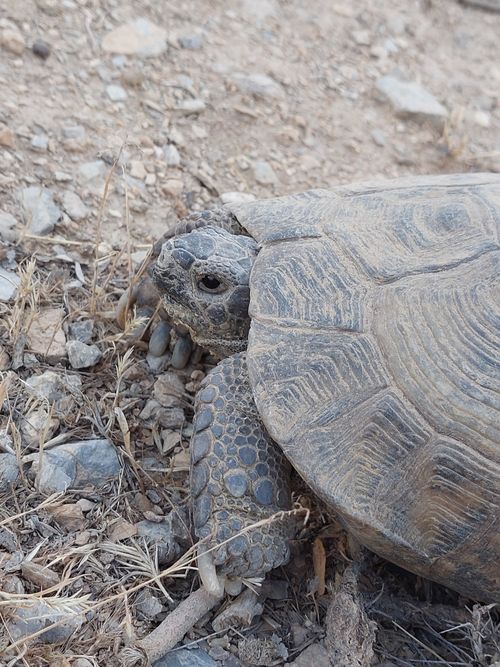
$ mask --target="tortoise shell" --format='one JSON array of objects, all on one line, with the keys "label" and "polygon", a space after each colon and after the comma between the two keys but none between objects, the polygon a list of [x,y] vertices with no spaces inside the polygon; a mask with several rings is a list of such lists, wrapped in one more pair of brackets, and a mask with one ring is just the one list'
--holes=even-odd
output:
[{"label": "tortoise shell", "polygon": [[415,573],[447,585],[467,595],[489,601],[500,601],[500,362],[500,307],[499,268],[500,176],[493,174],[463,174],[363,184],[229,206],[239,221],[262,246],[252,271],[248,365],[255,401],[266,428],[310,487],[330,506],[359,541],[383,557]]}]

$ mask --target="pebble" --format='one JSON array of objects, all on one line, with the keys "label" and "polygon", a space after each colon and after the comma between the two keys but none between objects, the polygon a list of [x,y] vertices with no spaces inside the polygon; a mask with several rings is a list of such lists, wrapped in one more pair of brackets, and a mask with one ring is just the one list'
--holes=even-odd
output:
[{"label": "pebble", "polygon": [[117,479],[121,470],[120,462],[115,448],[110,441],[103,439],[94,439],[63,444],[43,452],[40,471],[38,469],[38,460],[33,465],[33,469],[37,471],[37,484],[40,492],[47,493],[62,492],[69,488],[77,489],[90,488],[99,489],[105,482]]},{"label": "pebble", "polygon": [[[22,602],[18,601],[10,608],[6,607],[5,622],[11,641],[16,641],[46,628],[49,628],[33,640],[37,643],[62,643],[69,639],[72,634],[81,627],[85,617],[81,608],[79,614],[72,612],[69,608],[65,608],[62,604],[56,607],[41,600],[33,599],[27,599]],[[57,626],[50,628],[50,626],[57,622]],[[62,603],[65,598],[60,598]],[[73,609],[79,609],[73,605]]]},{"label": "pebble", "polygon": [[174,144],[167,144],[163,150],[164,154],[167,165],[171,167],[175,167],[180,166],[181,162],[181,158],[177,148]]},{"label": "pebble", "polygon": [[107,94],[111,101],[118,102],[123,101],[127,99],[128,95],[125,89],[117,84],[111,84],[106,87]]},{"label": "pebble", "polygon": [[29,411],[25,418],[21,423],[21,431],[24,443],[30,447],[37,447],[49,440],[53,436],[60,424],[60,420],[54,416],[50,416],[46,406],[43,403],[39,408]]},{"label": "pebble", "polygon": [[92,338],[93,331],[94,325],[94,321],[90,319],[71,323],[69,326],[69,334],[73,340],[77,340],[83,343],[87,344],[91,342]]},{"label": "pebble", "polygon": [[258,160],[253,162],[253,167],[254,177],[256,181],[260,184],[265,185],[271,185],[277,183],[278,179],[273,169],[269,163],[262,160]]},{"label": "pebble", "polygon": [[19,468],[16,456],[10,453],[0,453],[0,494],[9,491],[11,485],[15,483],[19,477]]},{"label": "pebble", "polygon": [[184,187],[183,182],[178,179],[167,179],[161,188],[164,193],[173,197],[177,197],[181,195],[183,191]]},{"label": "pebble", "polygon": [[294,667],[310,667],[312,664],[315,667],[330,667],[331,663],[327,649],[320,643],[310,644],[304,651],[303,650],[294,661],[288,664]]},{"label": "pebble", "polygon": [[54,414],[65,416],[74,409],[75,397],[80,400],[82,382],[80,376],[75,374],[70,374],[66,372],[58,373],[51,371],[47,371],[42,374],[29,377],[26,382],[27,388],[39,399],[45,399],[51,403]]},{"label": "pebble", "polygon": [[84,219],[88,216],[89,210],[85,204],[82,201],[78,194],[71,190],[67,190],[63,193],[62,200],[62,206],[65,211],[72,220],[76,221]]},{"label": "pebble", "polygon": [[122,72],[120,78],[123,84],[129,87],[136,88],[140,87],[144,81],[144,73],[141,69],[137,68],[128,68]]},{"label": "pebble", "polygon": [[14,55],[22,55],[25,47],[25,43],[24,38],[18,29],[12,23],[12,27],[4,28],[0,33],[0,46]]},{"label": "pebble", "polygon": [[105,178],[107,172],[107,168],[106,163],[102,160],[97,160],[97,161],[82,163],[79,167],[78,171],[80,176],[82,180],[87,182]]},{"label": "pebble", "polygon": [[187,526],[189,526],[187,513],[182,509],[177,509],[159,522],[155,521],[144,520],[137,523],[137,531],[138,535],[150,540],[158,550],[158,562],[162,565],[169,564],[175,560],[189,544],[190,540],[190,535]]},{"label": "pebble", "polygon": [[131,177],[136,178],[141,180],[145,180],[147,173],[145,166],[143,162],[139,160],[130,160],[130,167],[129,172]]},{"label": "pebble", "polygon": [[7,127],[3,127],[5,128],[0,129],[0,146],[3,146],[7,148],[15,148],[15,135],[13,131]]},{"label": "pebble", "polygon": [[199,113],[205,110],[206,106],[205,102],[198,98],[189,98],[179,102],[176,109],[186,115],[194,114]]},{"label": "pebble", "polygon": [[50,363],[57,363],[66,358],[66,337],[62,325],[65,315],[64,309],[60,308],[43,308],[34,315],[28,335],[28,343],[30,351],[38,356],[42,357]]},{"label": "pebble", "polygon": [[95,663],[93,660],[92,662],[86,658],[79,657],[72,661],[71,666],[72,667],[95,667]]},{"label": "pebble", "polygon": [[376,128],[374,129],[373,129],[371,133],[371,137],[375,144],[378,146],[382,147],[386,145],[386,139],[384,134],[381,129]]},{"label": "pebble", "polygon": [[163,606],[159,598],[151,593],[148,589],[142,589],[138,594],[135,600],[134,608],[136,609],[143,620],[152,620],[164,610]]},{"label": "pebble", "polygon": [[102,357],[102,353],[96,345],[88,345],[78,340],[71,340],[66,343],[66,348],[70,365],[75,369],[82,369],[91,367],[98,363]]},{"label": "pebble", "polygon": [[105,36],[102,42],[102,47],[104,51],[126,55],[136,55],[140,57],[153,57],[158,56],[167,50],[167,35],[166,31],[143,17],[138,19],[122,25],[113,30]]},{"label": "pebble", "polygon": [[402,81],[392,76],[384,76],[377,81],[377,89],[388,98],[398,116],[404,118],[409,118],[418,122],[430,121],[439,126],[443,125],[444,121],[447,117],[448,113],[444,106],[440,104],[436,98],[418,83]]},{"label": "pebble", "polygon": [[31,146],[34,150],[42,152],[46,151],[48,149],[49,139],[47,135],[42,134],[38,134],[33,137],[31,141]]},{"label": "pebble", "polygon": [[47,42],[42,39],[38,38],[33,42],[32,47],[32,51],[35,55],[45,61],[50,55],[51,51],[51,47]]},{"label": "pebble", "polygon": [[65,182],[67,183],[72,181],[73,177],[68,173],[59,171],[55,171],[54,173],[54,177],[57,183],[58,182]]},{"label": "pebble", "polygon": [[8,302],[16,296],[17,289],[20,283],[20,278],[16,273],[7,270],[0,267],[0,302]]},{"label": "pebble", "polygon": [[242,91],[259,97],[263,97],[280,98],[284,97],[284,91],[280,84],[268,75],[259,73],[250,74],[238,73],[234,73],[231,78],[232,82]]},{"label": "pebble", "polygon": [[61,211],[54,201],[52,191],[42,186],[30,186],[17,191],[22,210],[24,219],[32,234],[41,235],[49,234],[61,217]]},{"label": "pebble", "polygon": [[186,649],[182,649],[169,653],[153,663],[153,667],[218,667],[218,665],[206,652],[199,648],[195,648],[190,650]]},{"label": "pebble", "polygon": [[153,396],[162,407],[178,407],[182,406],[182,397],[184,396],[185,392],[184,384],[177,373],[171,372],[166,372],[159,376],[156,380],[153,387]]},{"label": "pebble", "polygon": [[80,125],[75,125],[73,126],[68,126],[63,128],[62,131],[63,137],[67,139],[81,140],[85,139],[86,131],[84,127]]},{"label": "pebble", "polygon": [[204,43],[205,39],[203,33],[194,33],[196,34],[183,35],[178,38],[178,42],[181,48],[189,50],[197,50],[201,49]]}]

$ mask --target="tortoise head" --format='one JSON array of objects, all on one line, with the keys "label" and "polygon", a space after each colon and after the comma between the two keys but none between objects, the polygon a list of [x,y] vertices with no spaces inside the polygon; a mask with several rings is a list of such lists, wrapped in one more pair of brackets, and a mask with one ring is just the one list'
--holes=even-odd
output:
[{"label": "tortoise head", "polygon": [[170,239],[163,246],[152,273],[154,282],[160,293],[162,304],[169,318],[176,324],[187,326],[195,342],[222,358],[246,349],[250,318],[248,312],[250,297],[249,280],[251,271],[257,252],[257,243],[250,237],[233,235],[220,228],[206,226]]}]

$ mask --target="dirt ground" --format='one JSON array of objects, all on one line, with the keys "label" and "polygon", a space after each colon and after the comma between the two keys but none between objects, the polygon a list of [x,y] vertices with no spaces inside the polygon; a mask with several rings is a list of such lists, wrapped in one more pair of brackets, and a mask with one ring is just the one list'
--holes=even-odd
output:
[{"label": "dirt ground", "polygon": [[[139,345],[130,354],[112,315],[116,302],[153,242],[184,215],[241,196],[268,197],[359,180],[429,173],[500,170],[500,14],[450,0],[358,0],[254,0],[169,2],[165,0],[0,0],[0,268],[21,278],[17,294],[0,302],[0,453],[15,453],[22,472],[0,501],[0,611],[4,624],[0,665],[79,667],[125,665],[122,649],[149,633],[199,583],[185,564],[172,565],[191,542],[172,528],[171,558],[162,560],[173,570],[158,583],[155,547],[140,539],[139,522],[160,522],[186,504],[188,448],[194,392],[206,369],[206,361],[194,363],[176,376],[167,368],[150,368]],[[324,640],[327,600],[320,587],[324,567],[327,591],[334,587],[336,572],[348,563],[345,539],[304,491],[302,501],[311,504],[311,520],[296,543],[291,564],[274,576],[275,586],[253,624],[216,632],[209,613],[192,628],[184,641],[220,665],[273,664],[320,665],[319,658],[300,654]],[[361,584],[378,627],[373,665],[467,665],[481,667],[500,664],[498,621],[493,608],[481,607],[375,559],[363,573]],[[55,496],[41,487],[33,465],[47,446],[99,437],[108,438],[118,450],[123,472],[110,484]],[[24,644],[7,623],[13,609],[42,591],[54,609],[85,611],[85,623],[62,640]],[[444,107],[441,114],[400,112],[376,85],[386,75],[418,84]],[[94,366],[72,370],[64,346],[72,324],[91,319],[95,323],[91,339],[101,355]],[[56,406],[69,388],[41,401],[26,390],[28,380],[47,371],[67,373],[81,380],[77,402]],[[157,28],[155,54],[135,53],[132,37],[116,38],[117,28],[141,17]],[[35,211],[22,201],[26,188],[44,186],[53,202]],[[274,641],[272,657],[249,658],[242,640]],[[41,340],[49,317],[53,323],[51,340]],[[392,594],[403,597],[407,606],[390,607]],[[59,336],[63,350],[50,347]],[[326,566],[316,551],[325,548]],[[137,599],[147,589],[150,598]]]}]

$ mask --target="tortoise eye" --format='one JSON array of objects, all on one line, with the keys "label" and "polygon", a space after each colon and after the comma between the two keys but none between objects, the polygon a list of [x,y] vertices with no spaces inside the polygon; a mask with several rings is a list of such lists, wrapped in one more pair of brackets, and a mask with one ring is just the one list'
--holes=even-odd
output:
[{"label": "tortoise eye", "polygon": [[223,291],[224,287],[223,283],[217,278],[211,274],[207,274],[201,278],[201,279],[198,283],[199,288],[203,291],[211,293],[217,293]]}]

